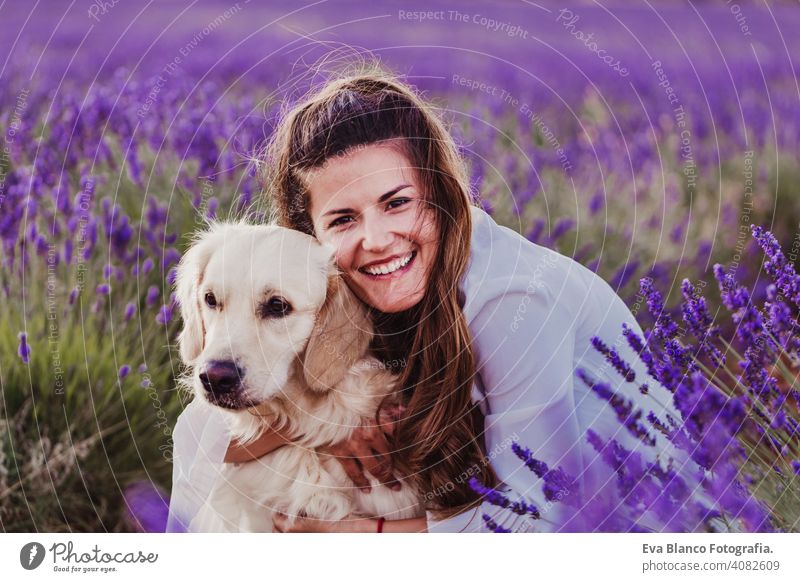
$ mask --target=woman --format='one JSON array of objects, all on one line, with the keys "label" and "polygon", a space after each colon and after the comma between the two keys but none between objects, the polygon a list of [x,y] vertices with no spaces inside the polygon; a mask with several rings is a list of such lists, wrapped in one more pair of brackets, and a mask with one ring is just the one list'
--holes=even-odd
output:
[{"label": "woman", "polygon": [[[635,450],[641,445],[623,430],[611,409],[574,376],[580,366],[596,378],[617,385],[624,381],[589,344],[595,334],[617,348],[642,378],[647,374],[621,337],[623,322],[642,334],[631,312],[604,281],[570,258],[534,244],[495,221],[471,201],[464,165],[452,138],[432,110],[409,87],[378,71],[336,79],[287,113],[275,134],[267,162],[269,194],[281,225],[303,231],[336,248],[336,262],[354,293],[371,309],[377,332],[372,351],[386,363],[402,362],[397,371],[403,391],[401,402],[387,403],[397,414],[387,433],[369,422],[351,441],[333,449],[357,486],[368,488],[362,469],[391,484],[389,453],[395,469],[414,478],[430,509],[425,518],[386,522],[383,531],[482,531],[484,512],[507,527],[517,516],[482,501],[467,483],[472,476],[491,486],[496,479],[538,504],[543,514],[540,531],[564,522],[561,503],[551,506],[541,498],[541,486],[510,449],[512,440],[532,449],[536,457],[577,477],[580,489],[606,483],[610,474],[585,442],[588,427]],[[227,441],[221,420],[202,417],[189,405],[175,428],[175,472],[170,527],[191,518],[213,483],[215,462],[245,462],[285,444],[284,436],[270,431],[248,448]],[[327,523],[299,518],[291,531],[377,531],[377,519]],[[634,389],[630,397],[648,411],[664,412]],[[669,403],[670,394],[656,386],[656,399]],[[276,528],[288,532],[287,520],[277,517]]]}]

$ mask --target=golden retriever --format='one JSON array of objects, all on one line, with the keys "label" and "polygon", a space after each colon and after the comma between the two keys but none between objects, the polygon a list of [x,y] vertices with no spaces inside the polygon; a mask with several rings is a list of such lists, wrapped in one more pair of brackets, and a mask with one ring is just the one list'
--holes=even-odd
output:
[{"label": "golden retriever", "polygon": [[345,441],[366,417],[373,417],[382,398],[394,389],[393,375],[366,352],[373,333],[368,313],[343,280],[334,263],[333,250],[305,233],[273,225],[217,222],[198,235],[177,266],[176,293],[184,322],[178,340],[181,357],[187,368],[180,382],[206,405],[223,409],[232,436],[244,443],[258,437],[265,427],[288,428],[293,441],[256,461],[240,464],[223,464],[211,494],[189,527],[190,531],[271,531],[274,511],[329,520],[341,520],[355,515],[397,519],[424,515],[420,494],[404,481],[396,492],[367,475],[373,490],[365,494],[355,487],[336,458],[318,455],[317,448]]}]

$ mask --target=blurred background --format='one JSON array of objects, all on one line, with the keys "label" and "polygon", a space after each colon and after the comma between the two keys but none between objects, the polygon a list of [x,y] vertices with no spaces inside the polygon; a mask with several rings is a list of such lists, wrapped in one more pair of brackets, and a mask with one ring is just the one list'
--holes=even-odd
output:
[{"label": "blurred background", "polygon": [[[163,526],[171,478],[172,428],[187,399],[174,386],[181,369],[174,339],[180,324],[171,287],[175,268],[191,232],[208,218],[267,212],[251,159],[271,134],[280,110],[349,59],[375,58],[421,91],[445,119],[468,160],[474,197],[499,222],[588,266],[610,282],[646,326],[637,280],[650,276],[671,305],[684,276],[703,288],[715,262],[724,263],[761,298],[765,285],[749,224],[770,227],[793,262],[800,247],[800,88],[798,84],[800,11],[795,3],[735,2],[476,2],[238,1],[44,1],[0,4],[0,405],[0,525],[4,531],[154,531]],[[131,507],[146,507],[147,520],[130,519]]]}]

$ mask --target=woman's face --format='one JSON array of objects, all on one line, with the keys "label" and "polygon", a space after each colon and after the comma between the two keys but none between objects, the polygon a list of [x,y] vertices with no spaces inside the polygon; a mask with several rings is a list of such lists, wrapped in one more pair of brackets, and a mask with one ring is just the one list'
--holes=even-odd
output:
[{"label": "woman's face", "polygon": [[383,143],[365,146],[342,156],[329,159],[323,166],[309,172],[310,213],[318,240],[336,248],[336,262],[354,293],[364,302],[385,313],[396,313],[415,306],[423,297],[437,249],[438,242],[434,211],[425,203],[415,170],[407,157],[396,148]]}]

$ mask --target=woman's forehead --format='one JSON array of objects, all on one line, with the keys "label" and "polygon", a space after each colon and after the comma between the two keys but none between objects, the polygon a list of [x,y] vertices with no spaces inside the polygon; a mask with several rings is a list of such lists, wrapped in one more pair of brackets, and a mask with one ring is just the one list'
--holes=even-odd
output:
[{"label": "woman's forehead", "polygon": [[343,156],[338,156],[329,160],[321,167],[309,172],[308,179],[312,214],[324,214],[336,209],[345,208],[342,204],[362,206],[366,204],[375,204],[380,196],[402,183],[416,185],[415,174],[407,157],[396,148],[375,144],[358,150]]}]

